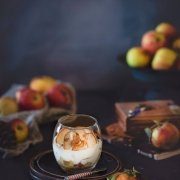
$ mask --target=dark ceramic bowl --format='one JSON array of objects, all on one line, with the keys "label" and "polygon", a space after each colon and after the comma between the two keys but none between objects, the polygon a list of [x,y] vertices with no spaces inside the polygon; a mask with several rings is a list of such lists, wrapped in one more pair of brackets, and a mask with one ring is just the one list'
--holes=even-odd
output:
[{"label": "dark ceramic bowl", "polygon": [[126,62],[126,53],[119,55],[118,60],[121,65],[125,68],[129,70],[134,78],[140,81],[147,83],[152,83],[156,85],[179,85],[180,79],[180,70],[175,69],[165,70],[154,70],[150,67],[142,68],[133,68],[129,67],[127,63]]}]

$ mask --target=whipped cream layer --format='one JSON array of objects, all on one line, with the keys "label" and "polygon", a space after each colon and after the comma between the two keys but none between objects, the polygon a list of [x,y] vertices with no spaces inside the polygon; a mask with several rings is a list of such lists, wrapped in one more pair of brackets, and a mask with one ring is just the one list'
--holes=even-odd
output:
[{"label": "whipped cream layer", "polygon": [[69,162],[69,164],[73,166],[74,165],[83,164],[81,165],[92,164],[96,164],[99,159],[100,155],[101,155],[102,147],[102,143],[101,139],[98,139],[96,144],[91,147],[87,147],[87,148],[75,151],[71,149],[70,150],[64,149],[62,145],[61,145],[56,142],[56,137],[58,136],[55,136],[53,142],[53,149],[56,160],[59,164],[60,165],[64,165],[64,163]]}]

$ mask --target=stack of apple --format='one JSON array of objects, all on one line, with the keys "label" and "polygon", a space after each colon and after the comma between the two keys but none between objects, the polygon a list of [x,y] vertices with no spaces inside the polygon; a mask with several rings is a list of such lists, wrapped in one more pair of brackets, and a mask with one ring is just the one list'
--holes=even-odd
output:
[{"label": "stack of apple", "polygon": [[[57,80],[51,77],[47,76],[43,76],[39,77],[35,77],[30,81],[29,86],[23,87],[19,89],[15,92],[15,97],[6,96],[0,97],[0,119],[1,117],[0,124],[0,147],[7,145],[17,144],[23,142],[28,138],[29,130],[28,125],[25,120],[26,119],[16,118],[22,116],[17,116],[25,111],[30,113],[30,114],[40,110],[47,109],[44,107],[52,107],[65,109],[70,110],[74,101],[74,92],[67,83],[61,83]],[[5,120],[8,119],[8,121]]]},{"label": "stack of apple", "polygon": [[16,93],[15,97],[10,97],[4,96],[0,98],[0,117],[5,116],[19,112],[23,111],[38,110],[39,110],[45,107],[47,103],[51,107],[55,107],[59,108],[70,109],[72,105],[73,101],[74,95],[72,91],[69,86],[65,83],[61,83],[55,79],[51,77],[47,76],[40,76],[42,77],[37,77],[32,79],[29,84],[29,86],[25,87],[22,88],[17,90]]},{"label": "stack of apple", "polygon": [[128,50],[126,57],[127,64],[131,67],[136,68],[142,68],[149,67],[149,66],[154,70],[168,70],[173,68],[178,69],[180,69],[180,38],[178,35],[177,30],[174,26],[169,23],[161,23],[154,29],[156,30],[151,30],[145,33],[142,37],[141,42],[141,46],[137,47],[134,47]]},{"label": "stack of apple", "polygon": [[29,84],[29,87],[21,89],[16,93],[16,98],[20,109],[23,110],[29,110],[40,109],[44,107],[45,107],[47,101],[49,106],[50,107],[54,107],[66,109],[70,109],[73,103],[73,92],[71,88],[65,83],[62,83],[55,79],[49,76],[39,76],[41,77],[36,77],[31,80]]}]

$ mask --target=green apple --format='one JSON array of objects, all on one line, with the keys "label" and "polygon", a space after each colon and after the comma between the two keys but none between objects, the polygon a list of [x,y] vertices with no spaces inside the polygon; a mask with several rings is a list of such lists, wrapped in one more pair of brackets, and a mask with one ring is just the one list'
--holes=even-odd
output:
[{"label": "green apple", "polygon": [[127,52],[126,57],[127,64],[131,67],[137,68],[146,67],[149,63],[151,58],[150,56],[143,48],[139,47],[134,47],[132,48]]},{"label": "green apple", "polygon": [[156,53],[152,61],[152,68],[156,70],[165,70],[169,69],[173,67],[176,61],[177,55],[178,54],[174,51],[168,48],[160,48]]}]

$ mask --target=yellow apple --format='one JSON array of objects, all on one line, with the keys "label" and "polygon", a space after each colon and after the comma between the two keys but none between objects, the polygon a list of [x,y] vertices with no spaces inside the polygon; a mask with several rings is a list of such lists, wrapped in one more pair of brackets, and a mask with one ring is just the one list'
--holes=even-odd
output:
[{"label": "yellow apple", "polygon": [[134,47],[132,48],[127,52],[126,57],[127,64],[131,67],[137,68],[146,67],[149,63],[151,58],[150,56],[143,48],[139,47]]},{"label": "yellow apple", "polygon": [[173,67],[176,61],[177,56],[176,52],[168,48],[160,48],[156,53],[152,61],[152,68],[155,70],[165,70],[169,69]]},{"label": "yellow apple", "polygon": [[17,142],[20,143],[26,140],[29,134],[29,130],[28,125],[23,121],[25,120],[19,119],[13,119],[11,123],[12,130],[14,131]]},{"label": "yellow apple", "polygon": [[165,22],[161,23],[155,28],[156,31],[161,33],[165,35],[165,36],[170,38],[175,36],[176,34],[176,29],[172,24]]},{"label": "yellow apple", "polygon": [[31,80],[30,83],[30,88],[41,93],[45,93],[49,91],[48,90],[52,88],[57,82],[57,80],[49,76],[39,76],[41,77],[36,77]]},{"label": "yellow apple", "polygon": [[0,100],[0,116],[4,116],[12,114],[17,112],[18,110],[18,105],[15,99],[10,97],[1,97]]}]

